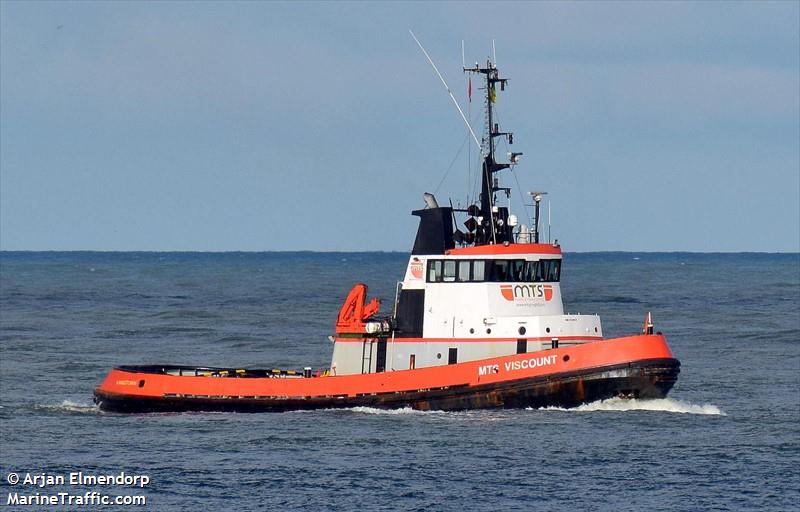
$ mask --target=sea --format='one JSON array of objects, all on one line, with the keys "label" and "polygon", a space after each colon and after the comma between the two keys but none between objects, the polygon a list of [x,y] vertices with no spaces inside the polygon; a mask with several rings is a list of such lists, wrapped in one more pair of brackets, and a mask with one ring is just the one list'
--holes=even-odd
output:
[{"label": "sea", "polygon": [[[593,402],[568,410],[560,408],[450,412],[385,411],[367,408],[260,414],[210,413],[123,415],[100,412],[92,402],[92,391],[114,365],[156,363],[273,368],[326,367],[329,362],[334,321],[342,301],[353,284],[364,281],[389,310],[409,256],[399,253],[228,253],[0,252],[0,510],[343,510],[430,511],[566,510],[617,511],[800,510],[800,254],[565,253],[562,271],[562,292],[568,313],[600,314],[606,338],[640,332],[647,311],[682,363],[680,378],[667,399]],[[100,498],[121,499],[122,505],[98,505]]]}]

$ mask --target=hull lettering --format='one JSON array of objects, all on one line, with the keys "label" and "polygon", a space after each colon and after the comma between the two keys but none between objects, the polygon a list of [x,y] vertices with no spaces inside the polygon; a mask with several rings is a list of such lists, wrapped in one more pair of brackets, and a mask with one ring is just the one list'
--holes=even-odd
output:
[{"label": "hull lettering", "polygon": [[514,361],[505,362],[505,371],[513,371],[525,369],[530,369],[545,366],[552,365],[557,362],[557,355],[550,355],[546,356],[534,357],[533,358]]}]

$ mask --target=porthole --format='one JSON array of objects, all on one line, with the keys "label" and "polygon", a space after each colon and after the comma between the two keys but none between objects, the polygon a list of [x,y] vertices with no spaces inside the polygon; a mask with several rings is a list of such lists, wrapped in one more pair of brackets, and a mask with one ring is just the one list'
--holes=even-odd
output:
[{"label": "porthole", "polygon": [[474,332],[474,328],[470,328],[469,332],[471,333],[469,334],[474,334],[475,330]]},{"label": "porthole", "polygon": [[491,334],[491,328],[487,328],[486,331],[487,334]]},{"label": "porthole", "polygon": [[597,334],[598,331],[598,327],[595,327],[594,330]]},{"label": "porthole", "polygon": [[145,380],[141,379],[143,380],[139,380],[138,385],[139,389],[140,388],[144,387],[145,381]]},{"label": "porthole", "polygon": [[524,335],[526,332],[526,327],[524,326],[520,326],[518,330],[518,331],[520,335]]},{"label": "porthole", "polygon": [[550,333],[550,329],[548,326],[546,329],[547,334],[548,333]]},{"label": "porthole", "polygon": [[437,359],[441,359],[442,355],[441,353],[437,353]]},{"label": "porthole", "polygon": [[568,355],[564,355],[563,357],[563,361],[566,362],[568,362],[570,360],[570,356]]}]

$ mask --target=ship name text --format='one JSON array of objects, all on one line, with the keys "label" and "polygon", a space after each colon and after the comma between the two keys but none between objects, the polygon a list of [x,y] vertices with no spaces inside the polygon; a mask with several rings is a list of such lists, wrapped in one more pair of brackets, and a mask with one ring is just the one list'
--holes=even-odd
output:
[{"label": "ship name text", "polygon": [[549,356],[532,357],[534,358],[513,361],[505,362],[505,370],[508,371],[526,369],[531,369],[544,366],[552,365],[557,362],[557,355],[547,355]]},{"label": "ship name text", "polygon": [[[557,356],[553,354],[553,355],[542,356],[519,360],[504,362],[504,368],[505,372],[532,369],[539,367],[547,366],[556,364],[557,360]],[[488,365],[483,365],[478,367],[478,375],[483,376],[500,373],[500,364],[490,364]]]}]

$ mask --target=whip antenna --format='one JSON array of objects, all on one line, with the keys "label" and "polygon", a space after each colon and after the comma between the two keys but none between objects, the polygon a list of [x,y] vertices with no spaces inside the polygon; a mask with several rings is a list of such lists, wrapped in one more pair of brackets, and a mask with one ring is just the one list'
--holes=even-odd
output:
[{"label": "whip antenna", "polygon": [[435,64],[432,60],[428,53],[412,31],[409,29],[409,33],[418,45],[431,65],[444,86],[457,109],[479,149],[482,156],[485,156],[482,146],[465,115],[452,92]]}]

